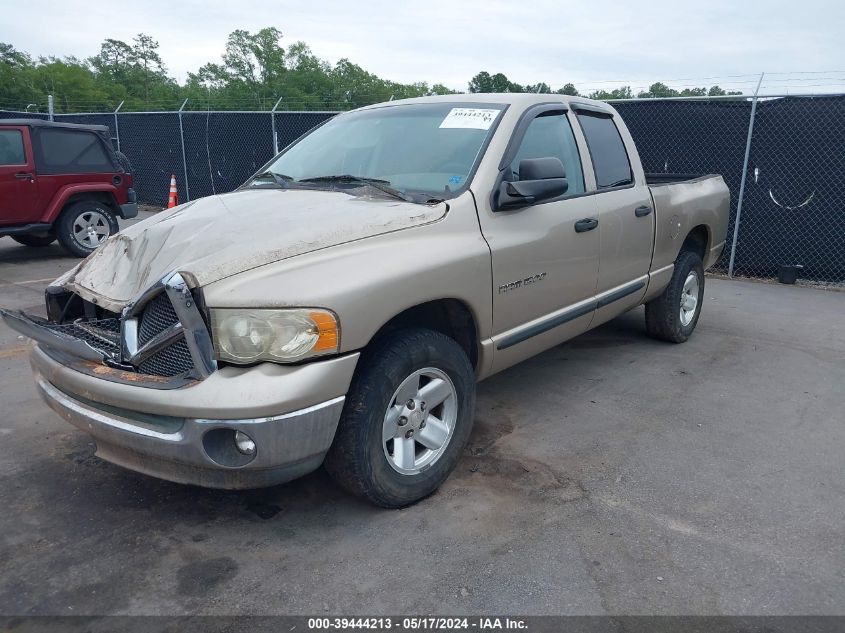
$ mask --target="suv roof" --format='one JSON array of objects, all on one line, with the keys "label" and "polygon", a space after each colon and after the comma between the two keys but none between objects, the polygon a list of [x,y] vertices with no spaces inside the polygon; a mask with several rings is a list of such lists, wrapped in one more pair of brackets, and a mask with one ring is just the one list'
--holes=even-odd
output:
[{"label": "suv roof", "polygon": [[7,125],[37,127],[50,127],[72,129],[109,133],[109,128],[103,125],[83,124],[62,123],[40,119],[0,119],[0,126]]}]

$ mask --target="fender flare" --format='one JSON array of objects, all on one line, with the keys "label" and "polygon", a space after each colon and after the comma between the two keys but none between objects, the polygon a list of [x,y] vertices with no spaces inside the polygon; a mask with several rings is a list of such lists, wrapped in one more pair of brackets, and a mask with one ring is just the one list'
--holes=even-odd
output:
[{"label": "fender flare", "polygon": [[53,198],[41,218],[41,222],[51,223],[55,222],[64,207],[72,196],[82,193],[105,193],[110,195],[116,202],[117,198],[116,194],[117,190],[115,186],[105,183],[90,183],[88,184],[75,184],[62,187]]}]

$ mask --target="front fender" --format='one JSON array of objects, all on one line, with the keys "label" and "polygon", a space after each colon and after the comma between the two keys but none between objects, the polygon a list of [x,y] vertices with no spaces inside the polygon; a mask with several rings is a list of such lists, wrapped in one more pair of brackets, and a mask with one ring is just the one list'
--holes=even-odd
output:
[{"label": "front fender", "polygon": [[452,209],[441,221],[407,230],[377,236],[302,255],[247,271],[208,285],[202,290],[208,307],[319,307],[331,309],[339,316],[341,328],[341,353],[362,349],[385,323],[408,308],[439,299],[457,299],[468,307],[477,325],[480,340],[489,338],[492,328],[492,308],[490,250],[479,230],[474,207]]}]

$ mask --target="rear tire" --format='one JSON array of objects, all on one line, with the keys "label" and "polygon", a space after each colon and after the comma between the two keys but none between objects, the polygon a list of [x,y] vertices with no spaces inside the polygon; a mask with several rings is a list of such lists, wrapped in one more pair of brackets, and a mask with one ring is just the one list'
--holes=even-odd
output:
[{"label": "rear tire", "polygon": [[661,295],[645,305],[645,319],[647,332],[651,337],[668,342],[681,343],[687,340],[697,325],[703,303],[705,279],[702,261],[699,255],[688,250],[680,253],[676,261],[672,277],[668,285]]},{"label": "rear tire", "polygon": [[46,247],[56,241],[57,237],[51,233],[47,233],[45,234],[34,234],[18,235],[12,236],[12,239],[20,244],[30,247]]},{"label": "rear tire", "polygon": [[325,461],[325,468],[337,483],[349,491],[382,507],[397,508],[409,505],[433,493],[453,470],[470,435],[474,418],[476,380],[472,366],[462,348],[452,339],[438,332],[424,329],[400,330],[386,335],[363,353],[348,393],[336,435]]},{"label": "rear tire", "polygon": [[78,257],[86,257],[92,253],[110,236],[119,231],[119,226],[114,212],[104,204],[95,200],[84,200],[72,204],[63,211],[56,225],[56,229],[58,240],[66,250]]}]

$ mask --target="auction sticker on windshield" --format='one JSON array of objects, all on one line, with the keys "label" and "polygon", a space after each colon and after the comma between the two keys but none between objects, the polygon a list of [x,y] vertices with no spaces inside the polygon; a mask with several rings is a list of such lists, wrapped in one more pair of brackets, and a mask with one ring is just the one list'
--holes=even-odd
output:
[{"label": "auction sticker on windshield", "polygon": [[439,127],[442,128],[464,128],[488,130],[501,110],[493,109],[463,108],[452,108],[448,115],[443,120]]}]

